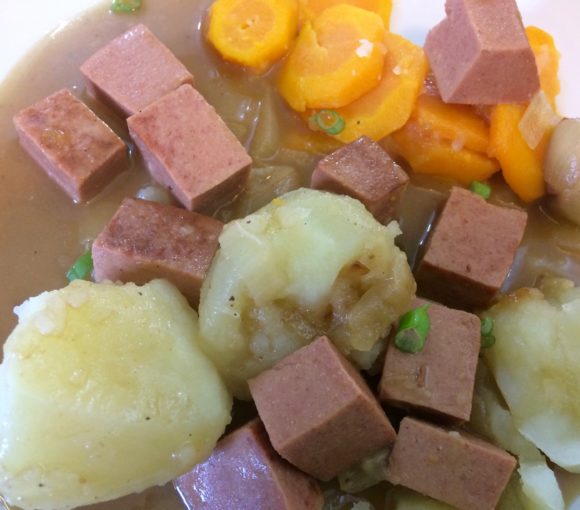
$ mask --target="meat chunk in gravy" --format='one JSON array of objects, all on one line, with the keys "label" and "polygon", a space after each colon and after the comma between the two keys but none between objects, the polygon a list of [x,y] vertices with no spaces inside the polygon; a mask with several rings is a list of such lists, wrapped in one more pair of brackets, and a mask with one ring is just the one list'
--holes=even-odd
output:
[{"label": "meat chunk in gravy", "polygon": [[144,284],[156,278],[164,278],[174,283],[194,307],[198,306],[201,286],[218,246],[218,238],[223,227],[222,223],[212,218],[176,207],[145,201],[126,198],[110,221],[96,239],[92,247],[95,281],[109,280]]},{"label": "meat chunk in gravy", "polygon": [[210,104],[191,85],[183,85],[128,119],[130,134],[142,153],[149,172],[160,183],[170,189],[177,198],[187,209],[201,211],[216,207],[231,200],[242,188],[249,174],[251,159],[244,148]]},{"label": "meat chunk in gravy", "polygon": [[128,166],[127,150],[123,141],[83,103],[68,90],[63,89],[19,112],[13,119],[22,145],[29,154],[58,185],[76,202],[85,202],[92,198],[115,177]]},{"label": "meat chunk in gravy", "polygon": [[193,84],[194,80],[192,75],[187,69],[159,39],[144,25],[140,24],[132,28],[103,47],[82,64],[81,69],[89,93],[126,117],[138,112],[161,97],[184,84]]},{"label": "meat chunk in gravy", "polygon": [[207,460],[173,482],[189,510],[321,510],[323,503],[323,496],[316,481],[296,469],[277,455],[270,444],[262,423],[258,420],[254,420],[221,440]]},{"label": "meat chunk in gravy", "polygon": [[523,236],[527,221],[527,213],[523,211],[490,204],[478,195],[467,190],[455,187],[452,190],[428,243],[425,255],[419,265],[416,276],[420,294],[452,307],[463,309],[479,308],[488,305],[502,285],[508,274]]},{"label": "meat chunk in gravy", "polygon": [[480,321],[478,317],[470,313],[451,309],[438,304],[416,299],[412,308],[429,305],[427,312],[430,320],[430,330],[423,350],[413,354],[400,351],[392,342],[388,345],[379,391],[380,399],[386,403],[444,417],[452,421],[466,421],[470,418],[476,369],[480,347]]},{"label": "meat chunk in gravy", "polygon": [[409,179],[407,175],[376,142],[364,136],[328,155],[320,161],[313,172],[311,183],[313,188],[350,196],[361,201],[372,214],[381,222],[385,223],[396,218],[397,210],[401,197],[407,186]]},{"label": "meat chunk in gravy", "polygon": [[526,35],[518,8],[515,0],[446,0],[447,17],[429,33],[425,45],[425,50],[436,79],[439,90],[444,101],[452,103],[487,105],[528,101],[539,89],[540,85],[535,59]]},{"label": "meat chunk in gravy", "polygon": [[259,413],[274,447],[280,455],[305,472],[322,480],[330,480],[349,467],[376,452],[391,445],[395,437],[395,432],[388,419],[361,376],[336,348],[327,337],[320,337],[312,343],[285,358],[271,369],[250,380],[250,390]]},{"label": "meat chunk in gravy", "polygon": [[516,459],[504,451],[480,439],[462,432],[446,429],[411,418],[405,418],[401,423],[398,435],[387,468],[387,480],[396,485],[401,485],[453,506],[461,510],[494,510],[505,488],[516,465]]}]

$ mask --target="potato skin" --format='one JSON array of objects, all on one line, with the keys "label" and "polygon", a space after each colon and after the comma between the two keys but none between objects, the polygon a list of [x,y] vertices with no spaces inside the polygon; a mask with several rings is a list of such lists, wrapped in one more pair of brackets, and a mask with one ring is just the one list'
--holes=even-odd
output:
[{"label": "potato skin", "polygon": [[577,365],[580,354],[580,288],[575,288],[572,282],[559,279],[547,279],[540,289],[522,289],[502,300],[487,312],[495,321],[494,331],[497,341],[493,347],[485,351],[485,357],[513,417],[515,425],[521,433],[556,464],[572,472],[580,473],[580,401],[577,396],[580,383],[580,372]]},{"label": "potato skin", "polygon": [[118,497],[166,482],[187,471],[209,454],[230,420],[231,397],[214,367],[196,345],[198,333],[197,316],[177,290],[168,282],[157,280],[143,286],[103,284],[75,281],[64,289],[44,293],[18,306],[19,323],[4,345],[4,360],[0,368],[0,492],[9,502],[25,509],[65,509]]},{"label": "potato skin", "polygon": [[286,194],[250,216],[227,225],[220,238],[220,248],[202,288],[200,307],[200,323],[202,343],[205,352],[217,365],[231,390],[240,398],[248,398],[247,380],[274,365],[278,360],[305,345],[321,334],[327,334],[343,353],[362,368],[369,368],[378,356],[391,326],[408,307],[416,288],[406,257],[393,243],[400,231],[396,222],[385,227],[377,222],[361,203],[351,198],[308,189],[301,189]]}]

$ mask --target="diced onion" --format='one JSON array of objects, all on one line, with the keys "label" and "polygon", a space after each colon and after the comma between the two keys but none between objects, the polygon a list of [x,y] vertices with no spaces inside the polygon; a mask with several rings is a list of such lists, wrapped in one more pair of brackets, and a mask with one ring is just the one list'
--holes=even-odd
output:
[{"label": "diced onion", "polygon": [[533,150],[536,149],[546,134],[550,132],[562,119],[554,110],[547,97],[543,91],[539,91],[534,97],[525,112],[519,124],[519,131],[529,147]]}]

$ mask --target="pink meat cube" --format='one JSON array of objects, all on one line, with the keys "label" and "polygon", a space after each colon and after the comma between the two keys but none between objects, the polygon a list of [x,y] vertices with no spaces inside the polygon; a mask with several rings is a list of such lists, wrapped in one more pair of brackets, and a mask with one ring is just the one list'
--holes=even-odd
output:
[{"label": "pink meat cube", "polygon": [[[391,341],[388,347],[379,389],[380,400],[399,407],[414,408],[427,413],[441,415],[453,421],[466,421],[470,418],[476,370],[480,348],[480,319],[471,313],[451,309],[435,303],[429,303],[428,313],[430,320],[430,330],[423,350],[415,354],[402,352]],[[416,299],[412,308],[426,305],[427,301]]]},{"label": "pink meat cube", "polygon": [[139,24],[115,39],[98,51],[82,64],[81,71],[84,76],[88,92],[94,97],[104,102],[124,116],[132,115],[183,84],[193,84],[193,77],[187,69],[146,26]]},{"label": "pink meat cube", "polygon": [[429,33],[425,45],[425,50],[436,79],[439,90],[444,101],[452,103],[487,105],[528,101],[540,89],[540,84],[535,59],[525,32],[517,5],[515,0],[446,0],[447,17]]},{"label": "pink meat cube", "polygon": [[126,198],[110,221],[96,239],[92,247],[95,281],[107,280],[129,282],[144,284],[156,278],[164,278],[172,282],[188,299],[195,308],[198,304],[201,286],[218,246],[218,238],[224,225],[215,219],[175,207],[147,201]]},{"label": "pink meat cube", "polygon": [[151,175],[161,184],[168,187],[182,204],[189,210],[203,210],[214,209],[232,199],[242,188],[248,177],[251,159],[241,144],[209,103],[192,86],[184,85],[128,119],[130,134],[141,151]]},{"label": "pink meat cube", "polygon": [[270,444],[260,420],[255,420],[220,440],[209,459],[198,465],[191,471],[175,480],[174,485],[189,510],[321,510],[324,501],[322,493],[316,481],[296,469],[278,456]]},{"label": "pink meat cube", "polygon": [[452,307],[463,309],[483,308],[488,305],[502,285],[511,267],[524,233],[527,221],[527,213],[521,210],[494,205],[466,189],[453,188],[428,242],[426,252],[416,272],[416,278],[422,295]]},{"label": "pink meat cube", "polygon": [[13,120],[22,145],[29,154],[58,185],[76,202],[85,202],[92,198],[120,173],[128,165],[127,150],[123,141],[83,103],[74,96],[69,90],[63,89],[18,113]]},{"label": "pink meat cube", "polygon": [[410,179],[407,175],[376,142],[364,136],[357,140],[339,149],[321,160],[313,172],[311,184],[313,188],[350,196],[361,201],[377,220],[385,223],[396,218],[397,208],[403,193]]},{"label": "pink meat cube", "polygon": [[354,464],[368,456],[390,446],[395,438],[395,432],[384,412],[358,372],[326,337],[320,337],[309,345],[288,356],[272,368],[249,381],[250,391],[274,448],[283,457],[306,473],[322,480],[330,480]]},{"label": "pink meat cube", "polygon": [[406,417],[401,423],[398,435],[387,467],[387,480],[396,485],[401,485],[453,506],[461,510],[494,510],[516,466],[516,459],[503,450],[480,439],[462,432],[443,428]]}]

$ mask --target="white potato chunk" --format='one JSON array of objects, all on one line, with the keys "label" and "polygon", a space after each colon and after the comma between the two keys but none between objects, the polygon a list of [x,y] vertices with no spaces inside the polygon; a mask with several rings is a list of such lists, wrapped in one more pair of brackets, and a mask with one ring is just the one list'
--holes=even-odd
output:
[{"label": "white potato chunk", "polygon": [[483,361],[478,366],[474,395],[472,414],[470,424],[472,429],[490,439],[501,447],[518,456],[519,465],[518,470],[519,476],[515,476],[510,488],[504,496],[506,509],[515,508],[514,504],[508,505],[508,501],[516,499],[520,502],[520,507],[526,510],[564,510],[564,500],[555,475],[548,465],[545,458],[539,450],[528,440],[517,429],[510,411],[503,405],[492,375]]},{"label": "white potato chunk", "polygon": [[19,323],[4,345],[4,362],[0,366],[0,491],[9,502],[25,509],[63,509],[115,498],[166,482],[187,471],[210,453],[230,419],[231,398],[215,368],[196,345],[198,330],[196,314],[173,286],[161,279],[144,286],[103,284],[75,281],[64,289],[41,294],[18,307]]},{"label": "white potato chunk", "polygon": [[286,194],[250,216],[227,225],[220,238],[220,247],[202,289],[200,308],[200,322],[204,349],[220,369],[230,387],[238,397],[248,398],[247,380],[273,365],[280,359],[308,343],[318,335],[327,334],[339,348],[362,368],[369,368],[378,356],[391,326],[408,307],[415,290],[415,283],[405,256],[393,243],[400,231],[394,222],[386,227],[377,222],[361,203],[350,198],[313,190],[301,189]]},{"label": "white potato chunk", "polygon": [[497,341],[493,348],[486,350],[486,358],[513,417],[515,425],[521,433],[541,450],[556,464],[572,472],[580,473],[580,400],[577,395],[580,384],[579,362],[580,358],[580,291],[569,282],[558,280],[549,280],[542,290],[524,289],[503,299],[488,312],[495,322],[494,330]]}]

